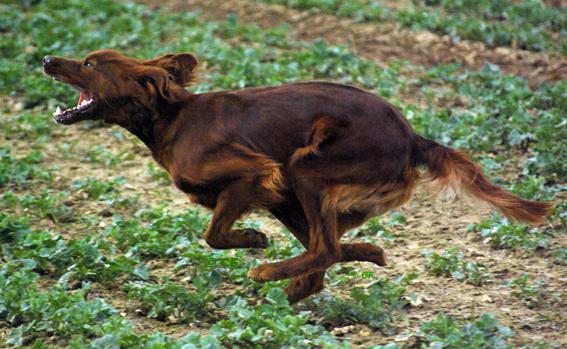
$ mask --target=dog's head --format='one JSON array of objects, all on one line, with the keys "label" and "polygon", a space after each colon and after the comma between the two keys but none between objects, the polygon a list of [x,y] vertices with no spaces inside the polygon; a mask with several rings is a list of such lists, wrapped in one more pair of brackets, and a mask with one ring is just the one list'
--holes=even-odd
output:
[{"label": "dog's head", "polygon": [[54,121],[63,124],[69,124],[88,119],[103,119],[107,122],[120,124],[126,122],[131,115],[144,110],[156,114],[162,103],[176,103],[186,95],[184,87],[194,79],[194,71],[198,62],[194,55],[188,53],[176,54],[169,54],[152,60],[144,61],[124,56],[118,52],[111,50],[101,50],[90,53],[84,60],[71,60],[59,57],[45,56],[43,62],[43,69],[46,75],[76,88],[80,93],[77,106],[66,110],[57,109],[53,114]]}]

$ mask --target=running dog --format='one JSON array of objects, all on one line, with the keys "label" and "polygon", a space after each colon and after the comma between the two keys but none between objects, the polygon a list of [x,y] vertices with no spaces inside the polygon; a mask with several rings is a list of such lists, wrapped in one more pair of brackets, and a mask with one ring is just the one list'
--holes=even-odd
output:
[{"label": "running dog", "polygon": [[482,174],[478,166],[461,153],[416,134],[408,122],[394,106],[376,95],[355,87],[325,82],[309,82],[199,94],[190,93],[184,88],[194,80],[198,59],[190,53],[172,54],[149,60],[130,58],[112,50],[98,50],[79,61],[47,56],[42,60],[45,74],[80,91],[78,106],[65,110],[58,109],[53,115],[54,122],[66,125],[89,119],[101,119],[110,124],[117,124],[134,134],[150,149],[154,159],[168,172],[176,186],[193,202],[213,210],[213,218],[203,237],[211,247],[219,249],[238,248],[266,248],[268,242],[265,234],[251,229],[231,229],[234,222],[251,209],[267,209],[294,234],[307,250],[302,254],[280,262],[263,264],[249,270],[249,277],[258,281],[292,279],[286,290],[291,304],[322,290],[325,270],[336,262],[367,261],[382,266],[387,265],[383,249],[370,243],[344,243],[339,241],[344,233],[375,216],[383,214],[407,202],[417,184],[426,182],[431,187],[465,193],[489,204],[504,215],[521,222],[540,223],[551,213],[552,207],[549,203],[524,200],[493,184]]}]

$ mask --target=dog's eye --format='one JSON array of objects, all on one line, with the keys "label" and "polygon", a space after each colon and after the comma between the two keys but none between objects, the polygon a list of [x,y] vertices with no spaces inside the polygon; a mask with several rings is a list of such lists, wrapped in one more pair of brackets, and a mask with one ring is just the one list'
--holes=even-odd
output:
[{"label": "dog's eye", "polygon": [[90,68],[94,67],[94,66],[91,62],[87,61],[85,61],[84,64],[84,66]]}]

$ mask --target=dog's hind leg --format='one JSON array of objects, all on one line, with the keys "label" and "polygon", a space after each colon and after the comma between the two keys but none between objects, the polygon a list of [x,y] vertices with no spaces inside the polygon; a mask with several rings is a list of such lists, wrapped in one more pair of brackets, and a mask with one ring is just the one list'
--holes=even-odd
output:
[{"label": "dog's hind leg", "polygon": [[[286,226],[291,233],[307,248],[309,244],[309,227],[302,207],[296,197],[290,196],[287,201],[277,206],[270,209],[271,213]],[[294,304],[307,297],[321,291],[324,286],[324,281],[325,271],[321,271],[294,277],[286,288],[290,304]],[[350,243],[346,244],[341,244],[342,253],[341,262],[358,261],[366,261],[375,263],[381,266],[385,266],[385,258],[383,249],[369,243]],[[339,215],[339,234],[341,235],[349,229],[359,225],[365,220],[363,214],[352,213]]]},{"label": "dog's hind leg", "polygon": [[[305,213],[309,227],[309,240],[306,252],[300,255],[280,262],[263,264],[255,268],[250,269],[248,276],[257,281],[262,281],[279,280],[298,276],[303,274],[323,271],[341,259],[341,252],[337,227],[336,211],[332,210],[328,210],[322,211],[322,206],[317,194],[319,191],[295,190],[298,199]],[[309,188],[308,183],[303,183],[302,187]]]},{"label": "dog's hind leg", "polygon": [[238,248],[265,248],[269,245],[266,237],[263,233],[250,229],[245,229],[231,230],[232,226],[237,219],[249,209],[253,199],[250,193],[254,191],[253,183],[246,180],[238,180],[229,185],[220,193],[213,213],[213,217],[209,226],[205,234],[205,240],[211,247],[219,249]]},{"label": "dog's hind leg", "polygon": [[324,288],[324,281],[325,271],[320,271],[309,274],[299,276],[293,278],[290,283],[285,290],[288,296],[288,300],[290,304],[294,304],[306,298],[311,295],[318,293]]},{"label": "dog's hind leg", "polygon": [[[309,227],[301,205],[295,196],[291,196],[286,202],[271,209],[271,213],[283,223],[288,229],[302,244],[307,249],[309,245]],[[310,274],[297,276],[293,278],[285,290],[288,296],[288,300],[290,304],[296,303],[305,298],[322,290],[324,286],[324,281],[325,271],[319,271]]]},{"label": "dog's hind leg", "polygon": [[[269,210],[281,223],[285,225],[288,229],[302,244],[306,249],[309,244],[309,227],[304,213],[300,203],[295,197],[289,197],[287,201]],[[380,247],[369,243],[341,243],[341,248],[342,252],[340,262],[349,262],[356,261],[371,262],[384,267],[386,263],[385,251]],[[362,224],[365,219],[365,215],[354,212],[352,213],[338,215],[338,223],[339,237],[349,230]]]}]

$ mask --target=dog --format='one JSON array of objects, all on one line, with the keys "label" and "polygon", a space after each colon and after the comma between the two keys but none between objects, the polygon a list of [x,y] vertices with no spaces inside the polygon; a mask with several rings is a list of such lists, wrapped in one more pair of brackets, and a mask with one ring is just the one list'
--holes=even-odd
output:
[{"label": "dog", "polygon": [[460,152],[418,135],[396,107],[376,95],[355,87],[327,82],[302,82],[273,87],[251,88],[199,94],[191,93],[184,88],[195,80],[198,61],[192,53],[169,54],[149,60],[131,58],[112,50],[98,50],[79,61],[50,56],[43,58],[43,73],[54,79],[72,86],[81,93],[75,108],[53,112],[53,121],[66,125],[89,119],[102,119],[107,123],[120,125],[139,138],[151,151],[153,157],[170,175],[175,185],[192,201],[213,211],[212,219],[203,237],[212,248],[266,248],[268,244],[265,234],[252,229],[230,229],[235,221],[252,209],[268,209],[307,249],[303,254],[279,262],[262,264],[249,270],[249,278],[258,281],[292,279],[286,290],[291,305],[322,290],[326,270],[336,262],[365,261],[383,266],[387,263],[383,249],[371,243],[344,243],[339,241],[345,232],[362,224],[372,217],[383,214],[407,202],[417,184],[424,182],[435,188],[465,193],[489,204],[504,215],[521,222],[540,223],[552,212],[552,206],[547,203],[521,199],[487,180],[477,165]]}]

